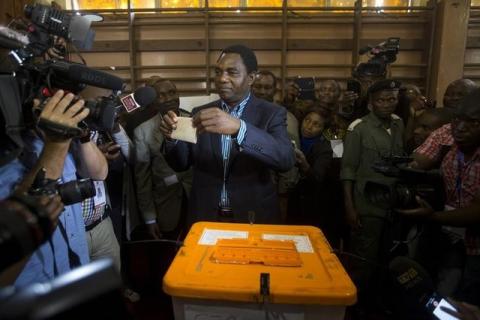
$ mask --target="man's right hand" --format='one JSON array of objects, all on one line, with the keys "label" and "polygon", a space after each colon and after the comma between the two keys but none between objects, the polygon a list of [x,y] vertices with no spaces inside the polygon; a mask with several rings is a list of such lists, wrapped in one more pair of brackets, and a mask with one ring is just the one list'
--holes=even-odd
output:
[{"label": "man's right hand", "polygon": [[148,234],[154,239],[159,239],[163,236],[162,235],[160,231],[157,223],[154,223],[150,224],[146,224],[146,229]]},{"label": "man's right hand", "polygon": [[[79,100],[70,106],[74,98],[74,94],[70,93],[65,95],[63,90],[58,90],[48,101],[40,113],[40,118],[46,120],[68,127],[77,127],[78,123],[87,117],[90,109],[84,108],[84,100]],[[34,102],[34,107],[38,107],[40,101],[36,100]]]},{"label": "man's right hand", "polygon": [[171,135],[174,129],[175,130],[176,129],[176,125],[178,121],[175,112],[170,110],[165,114],[163,115],[161,124],[160,125],[160,130],[164,136],[165,136],[170,139],[171,139]]},{"label": "man's right hand", "polygon": [[346,211],[346,221],[352,230],[353,231],[355,231],[361,228],[362,226],[360,221],[359,216],[357,212],[354,208],[348,208],[347,206]]},{"label": "man's right hand", "polygon": [[343,106],[350,106],[359,98],[358,94],[352,91],[344,91],[339,100],[339,103]]}]

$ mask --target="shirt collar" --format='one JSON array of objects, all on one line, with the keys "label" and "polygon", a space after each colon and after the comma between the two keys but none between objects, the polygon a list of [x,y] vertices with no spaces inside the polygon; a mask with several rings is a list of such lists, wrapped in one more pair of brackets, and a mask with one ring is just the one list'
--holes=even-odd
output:
[{"label": "shirt collar", "polygon": [[[383,127],[383,123],[380,118],[379,118],[375,115],[373,111],[370,111],[370,112],[367,116],[374,126],[379,127]],[[391,118],[390,128],[391,127],[396,126],[397,121],[392,121],[395,119]]]},{"label": "shirt collar", "polygon": [[244,110],[243,109],[249,100],[251,96],[251,92],[249,91],[246,97],[239,103],[232,108],[229,108],[228,104],[223,100],[221,100],[221,105],[223,110],[229,112],[236,112],[240,109]]}]

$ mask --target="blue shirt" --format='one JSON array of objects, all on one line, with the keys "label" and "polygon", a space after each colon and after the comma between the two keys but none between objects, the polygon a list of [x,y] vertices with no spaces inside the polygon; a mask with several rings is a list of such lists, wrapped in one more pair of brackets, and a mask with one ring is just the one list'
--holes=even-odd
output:
[{"label": "blue shirt", "polygon": [[[228,195],[228,191],[226,188],[226,179],[228,171],[228,166],[231,149],[231,144],[232,140],[231,135],[221,134],[221,146],[223,162],[224,179],[220,197],[220,201],[219,205],[223,207],[230,207],[230,203]],[[233,108],[230,109],[226,103],[223,100],[221,104],[223,111],[228,113],[232,116],[236,118],[240,118],[250,98],[250,92],[246,98]],[[237,144],[241,145],[246,135],[246,123],[242,120],[240,120],[240,127],[236,139]]]},{"label": "blue shirt", "polygon": [[[87,244],[85,234],[85,230],[80,203],[77,204],[66,206],[58,221],[64,226],[67,234],[68,244],[60,231],[58,225],[51,237],[51,241],[53,248],[48,241],[43,244],[33,253],[15,282],[15,287],[23,287],[33,283],[46,282],[51,280],[55,277],[54,262],[59,275],[71,270],[68,254],[68,245],[79,256],[81,265],[89,262],[89,257]],[[8,197],[12,192],[16,184],[18,184],[26,173],[28,169],[18,160],[15,160],[10,163],[0,168],[0,200]],[[69,153],[65,160],[62,176],[62,182],[66,182],[77,179],[75,165],[72,155]],[[43,142],[37,138],[32,138],[31,144],[34,152],[39,156],[43,147]]]}]

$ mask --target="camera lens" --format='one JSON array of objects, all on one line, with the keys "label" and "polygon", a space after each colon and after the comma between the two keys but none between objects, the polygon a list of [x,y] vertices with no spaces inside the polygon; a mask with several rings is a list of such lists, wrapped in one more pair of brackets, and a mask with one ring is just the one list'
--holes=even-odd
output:
[{"label": "camera lens", "polygon": [[82,179],[80,180],[76,180],[61,184],[57,186],[58,193],[61,197],[62,201],[65,205],[69,205],[81,202],[86,199],[90,198],[96,195],[95,185],[91,179]]}]

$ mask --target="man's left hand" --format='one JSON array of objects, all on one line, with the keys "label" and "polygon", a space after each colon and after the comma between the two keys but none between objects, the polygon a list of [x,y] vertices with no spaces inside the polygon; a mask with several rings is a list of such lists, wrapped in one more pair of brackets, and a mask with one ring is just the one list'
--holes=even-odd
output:
[{"label": "man's left hand", "polygon": [[229,114],[218,108],[212,107],[213,108],[204,109],[195,114],[193,118],[193,124],[199,134],[206,132],[222,134],[233,135],[237,134],[240,128],[240,120],[234,117]]},{"label": "man's left hand", "polygon": [[414,209],[398,209],[394,210],[406,216],[409,216],[415,218],[424,218],[429,216],[433,214],[435,211],[426,201],[417,196],[416,198],[417,202],[419,205],[419,207]]}]

